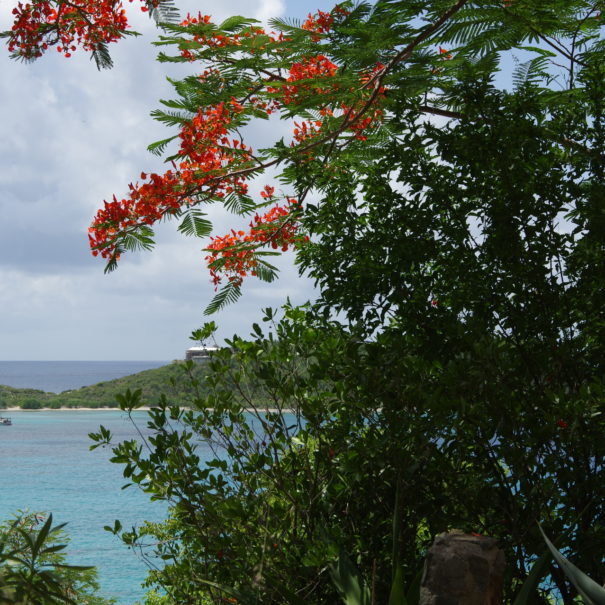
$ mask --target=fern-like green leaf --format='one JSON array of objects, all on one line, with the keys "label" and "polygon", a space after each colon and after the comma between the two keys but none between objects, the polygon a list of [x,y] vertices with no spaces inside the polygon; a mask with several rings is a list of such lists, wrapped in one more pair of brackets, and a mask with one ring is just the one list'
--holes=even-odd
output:
[{"label": "fern-like green leaf", "polygon": [[95,60],[94,61],[98,70],[107,69],[113,67],[113,62],[109,53],[106,43],[99,43],[93,50],[91,54],[91,60]]},{"label": "fern-like green leaf", "polygon": [[176,24],[180,22],[179,12],[173,0],[160,0],[157,4],[151,0],[147,0],[146,3],[150,16],[155,20],[157,24]]},{"label": "fern-like green leaf", "polygon": [[171,137],[152,143],[147,148],[150,152],[157,156],[161,156],[164,152],[168,144],[178,137],[176,135]]},{"label": "fern-like green leaf", "polygon": [[169,126],[178,126],[189,120],[190,116],[182,113],[176,112],[166,112],[159,110],[155,110],[151,112],[151,116],[156,120],[161,122]]},{"label": "fern-like green leaf", "polygon": [[144,250],[148,251],[152,249],[154,244],[154,241],[152,237],[153,232],[149,227],[144,227],[137,231],[127,232],[122,239],[125,250],[131,251]]},{"label": "fern-like green leaf", "polygon": [[124,249],[118,246],[114,251],[112,255],[108,261],[104,269],[104,273],[107,274],[112,272],[117,269],[118,258],[124,251]]},{"label": "fern-like green leaf", "polygon": [[296,31],[301,29],[302,23],[301,19],[293,18],[274,18],[269,20],[269,24],[272,28],[280,30],[280,31],[293,33]]},{"label": "fern-like green leaf", "polygon": [[230,31],[232,32],[240,30],[244,27],[254,25],[260,22],[257,20],[236,15],[228,18],[219,25],[218,28],[224,31]]},{"label": "fern-like green leaf", "polygon": [[227,210],[236,214],[246,214],[252,212],[256,207],[255,202],[249,196],[232,193],[224,198],[224,205]]},{"label": "fern-like green leaf", "polygon": [[207,215],[198,209],[190,208],[184,214],[183,219],[178,228],[179,231],[184,234],[189,236],[206,237],[212,232],[212,224],[206,217]]},{"label": "fern-like green leaf", "polygon": [[220,310],[229,304],[236,302],[241,297],[241,288],[232,282],[228,282],[214,297],[204,311],[204,315],[211,315]]},{"label": "fern-like green leaf", "polygon": [[527,84],[536,84],[540,80],[547,80],[549,77],[547,70],[549,63],[549,56],[539,56],[518,65],[513,72],[513,83],[515,91],[517,91]]},{"label": "fern-like green leaf", "polygon": [[278,275],[278,271],[276,267],[265,261],[260,260],[257,255],[255,255],[258,263],[256,267],[256,273],[258,278],[263,281],[270,283],[274,281]]}]

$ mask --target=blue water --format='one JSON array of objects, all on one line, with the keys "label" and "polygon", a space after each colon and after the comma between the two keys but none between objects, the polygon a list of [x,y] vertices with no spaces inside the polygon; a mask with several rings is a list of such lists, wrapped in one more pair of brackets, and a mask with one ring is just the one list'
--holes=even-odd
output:
[{"label": "blue water", "polygon": [[[110,450],[100,448],[90,453],[88,433],[97,431],[100,423],[110,429],[118,440],[137,438],[136,431],[122,412],[112,411],[58,411],[4,412],[13,419],[13,426],[0,426],[0,520],[10,519],[19,509],[52,512],[56,523],[68,522],[66,530],[70,536],[69,561],[75,564],[88,564],[97,566],[103,596],[117,598],[119,605],[131,605],[143,597],[145,590],[140,586],[146,575],[147,567],[115,537],[103,530],[103,525],[113,525],[114,519],[120,519],[125,528],[141,524],[144,520],[157,521],[164,519],[167,507],[165,503],[151,502],[147,496],[135,488],[120,490],[125,481],[121,467],[109,462]],[[161,366],[162,362],[10,362],[0,361],[0,384],[59,392]],[[145,429],[145,412],[137,412],[135,416],[139,425]]]},{"label": "blue water", "polygon": [[[66,530],[72,539],[68,551],[71,563],[97,566],[103,596],[116,598],[121,605],[129,605],[142,598],[145,592],[140,586],[146,575],[146,566],[115,537],[103,530],[103,525],[113,525],[114,519],[121,519],[125,528],[140,524],[145,520],[159,521],[165,517],[166,504],[158,502],[150,502],[148,497],[134,488],[120,490],[125,481],[120,467],[109,462],[110,450],[100,448],[90,453],[88,433],[98,431],[100,423],[110,429],[118,440],[136,438],[136,431],[121,412],[103,411],[55,411],[51,412],[11,412],[12,427],[0,426],[0,520],[10,519],[19,510],[52,512],[56,523],[68,522]],[[163,366],[166,362],[138,361],[0,361],[0,384],[21,388],[33,388],[57,393]],[[136,416],[144,428],[145,412]]]},{"label": "blue water", "polygon": [[[106,449],[88,450],[91,442],[87,435],[102,424],[113,432],[117,439],[136,438],[135,430],[121,411],[72,411],[24,412],[10,412],[13,426],[0,426],[0,458],[2,465],[0,472],[0,519],[10,519],[18,509],[52,512],[56,523],[68,522],[66,529],[72,539],[68,550],[71,563],[95,565],[98,569],[102,596],[117,598],[121,605],[131,604],[142,598],[145,592],[140,585],[146,574],[146,566],[115,537],[102,529],[104,525],[113,525],[114,519],[120,519],[126,529],[145,520],[158,521],[165,517],[166,503],[150,502],[148,497],[136,488],[120,489],[125,482],[119,466],[109,462],[110,451]],[[136,420],[145,429],[145,412],[136,412]]]},{"label": "blue water", "polygon": [[166,365],[167,361],[0,361],[0,384],[20,388],[32,388],[55,393],[78,388],[117,378]]},{"label": "blue water", "polygon": [[[108,410],[68,410],[4,412],[0,409],[0,415],[11,416],[13,426],[0,426],[0,520],[9,520],[19,510],[51,512],[55,523],[69,523],[65,529],[72,539],[67,550],[71,564],[95,565],[98,571],[102,596],[116,598],[119,605],[131,605],[143,599],[146,590],[140,586],[147,574],[147,566],[103,527],[119,519],[125,529],[150,521],[160,521],[166,517],[167,503],[150,501],[148,496],[135,488],[120,489],[126,482],[122,475],[122,467],[109,462],[111,450],[99,448],[91,452],[88,433],[97,432],[101,424],[113,432],[115,441],[140,438],[124,412]],[[0,361],[0,384],[23,388],[35,388],[52,392],[60,392],[112,379],[162,365],[166,362],[22,362]],[[143,434],[147,433],[145,412],[135,412],[134,417]],[[202,460],[212,458],[210,450],[200,443],[198,453]],[[159,568],[163,562],[154,562]]]}]

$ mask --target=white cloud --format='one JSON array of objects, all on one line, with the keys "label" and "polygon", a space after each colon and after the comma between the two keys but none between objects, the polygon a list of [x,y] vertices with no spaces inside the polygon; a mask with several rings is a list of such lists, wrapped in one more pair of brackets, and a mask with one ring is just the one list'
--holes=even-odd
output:
[{"label": "white cloud", "polygon": [[280,17],[285,13],[285,5],[283,0],[261,0],[260,5],[256,12],[255,17],[261,21],[266,22],[271,18]]},{"label": "white cloud", "polygon": [[[0,150],[0,359],[170,359],[182,356],[189,343],[188,334],[205,320],[201,313],[214,294],[203,260],[203,242],[178,235],[174,222],[159,226],[157,250],[146,254],[125,256],[118,271],[104,276],[102,261],[92,258],[87,247],[86,230],[97,208],[115,193],[121,196],[142,171],[163,170],[161,161],[145,151],[148,144],[169,134],[170,130],[148,117],[160,99],[174,96],[165,76],[174,68],[154,61],[157,49],[150,44],[155,31],[147,16],[134,10],[133,25],[147,37],[129,38],[111,47],[115,68],[100,73],[81,50],[68,60],[53,51],[32,65],[9,61],[5,47],[0,52],[0,104],[4,113]],[[300,303],[313,295],[309,281],[299,279],[290,258],[284,258],[281,280],[274,284],[246,283],[242,300],[218,315],[221,337],[248,333],[251,322],[258,320],[261,307],[281,305],[288,295]],[[284,12],[282,0],[227,0],[214,7],[214,19],[221,20],[234,13],[264,19]],[[266,132],[287,134],[287,126],[272,124],[269,130],[265,124],[247,131],[248,142],[257,148],[268,142]],[[228,230],[234,219],[217,207],[209,209],[218,234]],[[0,0],[0,30],[10,27],[12,2]],[[199,11],[199,4],[189,1],[181,5],[182,13]],[[257,189],[271,180],[265,179],[251,188]]]}]

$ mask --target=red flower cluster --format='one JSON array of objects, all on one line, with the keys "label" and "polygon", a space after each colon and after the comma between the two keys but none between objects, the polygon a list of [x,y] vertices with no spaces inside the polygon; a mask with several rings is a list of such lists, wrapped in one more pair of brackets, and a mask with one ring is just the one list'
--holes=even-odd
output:
[{"label": "red flower cluster", "polygon": [[254,96],[253,96],[248,99],[250,106],[263,111],[269,116],[274,112],[279,110],[281,107],[280,101],[276,99],[264,100]]},{"label": "red flower cluster", "polygon": [[319,10],[316,15],[309,13],[306,21],[302,25],[302,29],[306,30],[313,33],[312,38],[313,41],[319,41],[320,37],[320,34],[328,33],[331,29],[334,19],[332,14]]},{"label": "red flower cluster", "polygon": [[[190,39],[195,43],[192,48],[197,48],[201,45],[211,48],[220,48],[230,46],[241,46],[241,39],[256,36],[268,36],[270,44],[279,43],[290,40],[281,33],[276,35],[273,31],[268,34],[263,28],[259,27],[253,27],[242,32],[241,34],[225,35],[217,31],[211,31],[207,34],[194,33]],[[186,27],[190,25],[196,25],[200,24],[211,25],[211,17],[208,15],[202,15],[200,12],[196,18],[188,14],[185,20],[182,21],[180,25]],[[191,60],[196,60],[196,55],[186,44],[181,50],[181,56],[185,57]],[[264,49],[264,45],[259,48]]]},{"label": "red flower cluster", "polygon": [[[317,86],[317,78],[328,79],[335,77],[339,67],[322,54],[291,65],[287,82],[292,83],[280,87],[268,86],[267,92],[280,95],[280,101],[287,105],[298,102],[308,93],[325,95],[338,90],[338,85],[331,83],[325,87]],[[307,120],[302,122],[295,122],[293,145],[313,138],[322,132],[324,123],[320,120]],[[362,119],[354,121],[348,129],[355,133],[356,138],[363,141],[368,138],[361,133],[383,118],[383,110],[375,109]],[[385,67],[379,63],[373,70],[362,75],[360,79],[363,85],[370,80],[377,72]],[[344,114],[354,115],[363,105],[364,99],[354,108],[341,103],[340,108]],[[326,106],[320,110],[320,114],[325,117],[334,115],[333,110]],[[384,88],[380,88],[380,95],[384,95]],[[311,79],[316,81],[311,83]]]},{"label": "red flower cluster", "polygon": [[308,58],[300,62],[295,63],[291,66],[287,80],[290,83],[298,82],[298,84],[291,84],[278,87],[268,86],[266,90],[270,93],[277,93],[282,97],[281,100],[285,105],[298,102],[303,94],[311,92],[315,94],[324,94],[335,89],[331,86],[325,89],[315,86],[303,82],[319,78],[326,79],[333,77],[338,72],[338,66],[322,54]]},{"label": "red flower cluster", "polygon": [[293,129],[294,141],[290,144],[294,147],[295,143],[302,143],[306,140],[311,139],[318,135],[321,131],[324,123],[320,120],[307,120],[300,122],[294,122],[294,131]]},{"label": "red flower cluster", "polygon": [[[39,58],[50,46],[57,45],[57,50],[67,57],[79,46],[88,51],[94,51],[102,44],[114,42],[121,38],[128,27],[128,23],[122,3],[109,0],[72,0],[68,2],[57,0],[34,0],[25,4],[20,2],[12,12],[15,18],[8,44],[9,51],[27,59]],[[141,10],[148,11],[144,1]]]},{"label": "red flower cluster", "polygon": [[[298,223],[292,215],[293,210],[299,206],[296,199],[288,199],[286,206],[275,205],[266,213],[262,215],[256,214],[253,220],[249,223],[250,228],[248,232],[232,230],[228,235],[212,237],[211,242],[207,249],[211,253],[205,257],[210,269],[211,277],[216,289],[223,279],[219,271],[227,276],[228,281],[238,286],[249,273],[253,276],[257,275],[258,260],[255,255],[256,249],[260,246],[269,245],[274,249],[280,249],[285,252],[292,246],[297,246],[309,240],[307,236],[300,236]],[[266,199],[273,198],[274,187],[266,186],[261,196]],[[213,266],[219,258],[223,262],[217,267]]]},{"label": "red flower cluster", "polygon": [[[341,85],[337,78],[338,66],[321,53],[298,61],[291,66],[285,82],[281,84],[270,78],[264,83],[270,98],[251,90],[243,105],[235,99],[204,109],[181,127],[179,158],[165,174],[141,174],[142,184],[131,184],[128,196],[120,200],[114,198],[98,212],[89,230],[90,243],[94,253],[108,259],[117,257],[120,243],[128,233],[155,222],[203,199],[219,199],[231,194],[242,195],[247,193],[247,173],[240,170],[251,167],[252,150],[231,135],[235,115],[262,110],[268,115],[290,104],[298,104],[307,97],[321,95],[327,102],[319,109],[320,119],[295,122],[293,146],[329,134],[335,115],[345,119],[344,128],[361,140],[367,139],[365,132],[383,119],[383,110],[378,107],[385,88],[380,87],[376,98],[376,79],[385,66],[379,65],[360,74],[361,95],[351,89],[355,100],[348,104],[338,103],[336,95],[331,103],[328,95],[338,92]],[[207,250],[206,260],[215,286],[220,285],[223,274],[233,284],[239,286],[247,274],[256,275],[259,269],[258,247],[266,246],[284,251],[307,240],[300,233],[297,200],[288,199],[285,204],[275,204],[267,213],[255,215],[248,231],[232,231],[225,236],[212,238]],[[200,14],[196,18],[189,15],[182,23],[183,27],[192,26],[191,40],[196,44],[181,46],[181,54],[194,60],[200,45],[215,48],[231,45],[240,47],[244,38],[265,34],[264,29],[254,27],[238,33],[225,35],[214,30],[209,16]],[[305,21],[305,29],[319,34],[327,32],[335,17],[321,12]],[[199,76],[202,80],[211,76],[220,76],[220,70],[210,67]],[[269,202],[275,193],[272,187],[266,187],[260,195]],[[283,37],[276,38],[271,34],[269,43],[284,41]]]},{"label": "red flower cluster", "polygon": [[180,25],[183,26],[196,25],[201,23],[204,24],[211,24],[211,15],[203,15],[199,12],[197,17],[193,17],[188,13],[185,19],[181,23]]},{"label": "red flower cluster", "polygon": [[320,10],[315,14],[316,15],[309,13],[307,19],[301,26],[303,29],[312,33],[311,37],[313,41],[319,41],[322,34],[329,33],[334,22],[334,16],[345,16],[350,13],[339,5],[336,5],[330,14]]},{"label": "red flower cluster", "polygon": [[439,47],[439,53],[444,59],[448,60],[453,58],[453,55],[446,49],[440,46]]},{"label": "red flower cluster", "polygon": [[114,195],[113,202],[104,202],[104,208],[99,210],[89,230],[89,242],[95,256],[100,253],[103,258],[113,257],[120,235],[141,225],[151,225],[166,216],[178,212],[183,206],[194,203],[191,195],[222,198],[231,193],[244,194],[248,191],[243,176],[223,177],[224,173],[234,169],[250,160],[250,149],[238,140],[229,138],[227,126],[231,123],[233,115],[241,112],[244,108],[233,98],[229,104],[223,103],[200,112],[182,128],[179,154],[184,160],[162,175],[141,173],[141,179],[147,180],[142,184],[130,185],[129,197],[118,201]]},{"label": "red flower cluster", "polygon": [[[296,81],[318,76],[327,78],[333,77],[339,68],[321,54],[303,63],[297,63],[291,68],[288,82]],[[363,119],[354,119],[346,129],[355,133],[355,138],[362,140],[367,140],[367,136],[362,133],[380,122],[385,114],[381,108],[375,108],[367,111]],[[301,143],[322,133],[324,122],[320,120],[308,120],[300,123],[294,122],[294,142]],[[283,101],[286,105],[298,100],[297,96],[301,91],[306,92],[312,87],[304,83],[296,86],[285,86],[280,89],[274,88],[268,88],[269,92],[280,91],[284,96]],[[341,103],[340,108],[343,115],[354,116],[361,110],[372,89],[370,87],[355,105],[351,106]],[[371,81],[385,66],[379,63],[371,71],[363,73],[360,78],[361,83],[365,85]],[[331,84],[329,89],[313,88],[311,92],[325,94],[337,90],[337,85]],[[325,105],[320,111],[320,115],[325,118],[334,116],[334,111]],[[384,97],[385,87],[380,87],[378,93],[380,97]]]},{"label": "red flower cluster", "polygon": [[384,115],[384,111],[378,109],[373,111],[371,115],[361,120],[355,122],[350,126],[350,130],[355,131],[355,138],[361,141],[367,141],[367,136],[363,132],[367,129],[373,126],[377,123],[381,122]]}]

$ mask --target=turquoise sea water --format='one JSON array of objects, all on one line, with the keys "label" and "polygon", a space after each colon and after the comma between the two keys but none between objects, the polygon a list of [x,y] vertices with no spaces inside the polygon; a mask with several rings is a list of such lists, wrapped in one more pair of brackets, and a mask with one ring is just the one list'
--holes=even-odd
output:
[{"label": "turquoise sea water", "polygon": [[[112,431],[117,439],[136,438],[136,432],[123,413],[112,411],[53,411],[48,412],[11,412],[13,426],[0,426],[0,518],[8,519],[19,509],[52,512],[56,523],[68,522],[66,529],[72,538],[69,550],[71,562],[75,564],[89,564],[97,566],[103,595],[115,597],[121,605],[132,604],[142,597],[145,591],[139,586],[146,575],[146,566],[116,538],[103,530],[103,525],[113,525],[114,519],[120,519],[126,528],[146,520],[162,520],[167,509],[164,503],[150,502],[148,496],[134,488],[120,490],[125,481],[120,467],[109,462],[110,451],[99,448],[92,452],[88,451],[91,442],[87,435],[102,424]],[[145,412],[138,412],[135,417],[141,426],[145,427]]]}]

